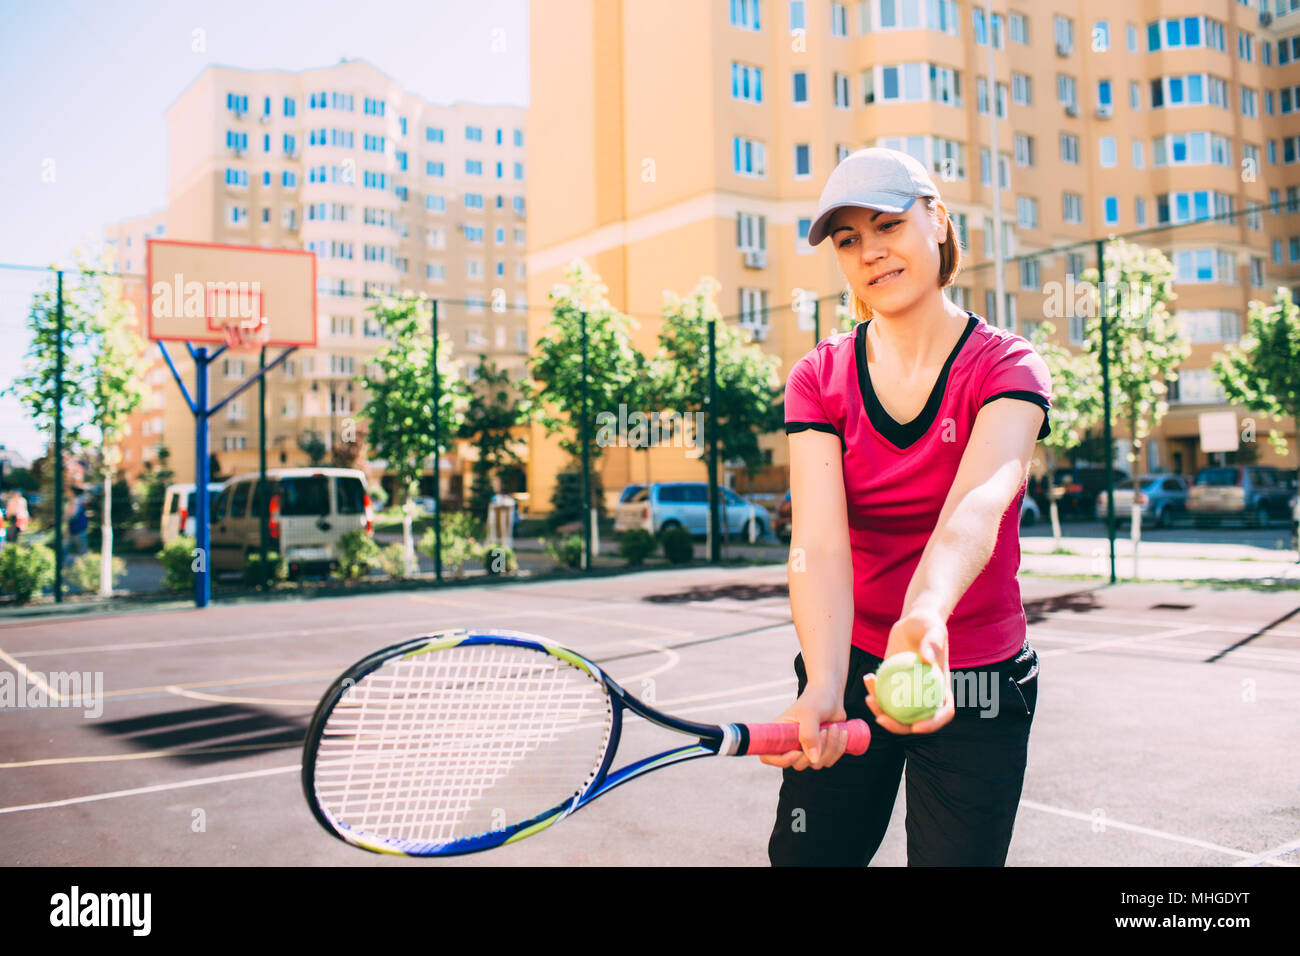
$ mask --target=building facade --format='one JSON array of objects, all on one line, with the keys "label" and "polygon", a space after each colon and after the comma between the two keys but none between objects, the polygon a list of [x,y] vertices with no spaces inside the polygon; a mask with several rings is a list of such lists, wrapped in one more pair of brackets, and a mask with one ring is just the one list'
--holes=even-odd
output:
[{"label": "building facade", "polygon": [[[298,72],[207,67],[168,110],[168,205],[160,214],[114,226],[107,233],[121,271],[144,273],[141,232],[171,239],[313,251],[317,259],[317,348],[301,348],[267,377],[267,442],[269,467],[306,465],[314,434],[329,460],[359,438],[358,467],[370,467],[364,443],[364,393],[357,382],[384,338],[367,309],[377,295],[422,293],[439,302],[440,329],[465,377],[473,380],[480,353],[518,380],[527,354],[525,311],[525,109],[463,102],[444,106],[417,96],[364,60],[345,60],[334,66]],[[157,399],[131,423],[139,459],[165,440],[177,481],[194,480],[193,420],[154,345],[146,378]],[[258,462],[258,391],[251,387],[211,420],[209,446],[223,475],[255,470]],[[258,369],[257,353],[228,351],[210,370],[212,399],[216,402]],[[441,491],[454,501],[465,487],[471,448],[444,457]],[[192,381],[193,367],[183,349],[170,349],[181,373]]]},{"label": "building facade", "polygon": [[[1170,305],[1192,350],[1170,387],[1170,410],[1146,444],[1139,468],[1191,473],[1212,460],[1199,443],[1199,413],[1230,410],[1290,435],[1295,426],[1227,406],[1209,371],[1213,355],[1241,338],[1250,300],[1266,300],[1300,273],[1300,0],[1155,0],[992,4],[991,23],[984,4],[960,0],[661,0],[548,0],[532,9],[529,167],[532,187],[527,299],[542,303],[570,261],[581,257],[601,276],[613,305],[638,318],[637,347],[653,350],[663,289],[686,294],[703,274],[719,279],[721,311],[779,357],[781,378],[814,344],[814,334],[793,308],[801,289],[822,297],[821,333],[834,331],[833,299],[845,285],[829,243],[810,250],[805,241],[823,184],[838,161],[860,147],[882,145],[909,151],[932,169],[967,251],[967,266],[950,292],[955,302],[1023,335],[1047,318],[1060,345],[1081,346],[1084,318],[1048,315],[1048,290],[1095,265],[1094,239],[1169,227],[1132,240],[1161,248],[1174,263],[1177,300]],[[646,452],[607,448],[602,467],[607,495],[651,471],[656,479],[705,478],[704,461],[667,448]],[[532,429],[529,483],[535,501],[548,501],[554,473],[568,464],[556,441]],[[785,435],[771,434],[762,442],[773,469],[760,480],[784,491],[788,464]],[[994,279],[995,175],[1000,186],[1005,298],[999,310]],[[1263,463],[1285,463],[1262,441],[1250,451]],[[530,341],[544,333],[546,315],[530,312]],[[992,144],[990,109],[997,115],[997,145]],[[1127,433],[1116,423],[1121,455]]]}]

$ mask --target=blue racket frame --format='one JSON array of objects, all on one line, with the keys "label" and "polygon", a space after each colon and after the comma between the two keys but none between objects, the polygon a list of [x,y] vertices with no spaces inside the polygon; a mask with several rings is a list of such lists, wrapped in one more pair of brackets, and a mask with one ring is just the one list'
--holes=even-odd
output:
[{"label": "blue racket frame", "polygon": [[[458,855],[492,849],[538,833],[631,779],[669,765],[703,757],[744,754],[749,734],[741,724],[700,724],[663,714],[631,695],[591,660],[571,649],[535,635],[509,630],[472,630],[458,629],[439,632],[404,641],[373,653],[345,671],[324,695],[310,723],[304,747],[302,780],[305,796],[318,822],[334,836],[356,847],[379,853],[418,857]],[[466,839],[447,842],[414,841],[397,838],[380,838],[358,833],[332,817],[322,807],[316,793],[314,777],[317,753],[328,717],[347,691],[388,661],[468,645],[501,645],[523,647],[549,654],[585,672],[604,685],[611,701],[612,718],[609,738],[599,770],[580,792],[530,819]],[[624,709],[662,727],[698,738],[696,743],[666,750],[609,773],[621,736]]]}]

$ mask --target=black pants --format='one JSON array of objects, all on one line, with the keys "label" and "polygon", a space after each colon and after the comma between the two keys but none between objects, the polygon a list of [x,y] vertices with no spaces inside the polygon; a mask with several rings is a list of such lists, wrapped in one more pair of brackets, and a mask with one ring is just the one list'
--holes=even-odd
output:
[{"label": "black pants", "polygon": [[[956,714],[942,729],[928,734],[898,735],[878,727],[865,701],[864,676],[878,669],[881,659],[852,646],[844,705],[848,717],[866,719],[873,733],[867,753],[857,757],[845,755],[829,769],[784,770],[776,818],[769,842],[769,859],[773,865],[815,865],[866,866],[876,853],[888,826],[905,763],[907,853],[909,866],[1004,866],[1020,797],[1026,763],[1028,739],[1037,697],[1038,656],[1027,640],[1018,653],[1005,661],[952,671]],[[800,694],[808,681],[801,654],[794,661]]]}]

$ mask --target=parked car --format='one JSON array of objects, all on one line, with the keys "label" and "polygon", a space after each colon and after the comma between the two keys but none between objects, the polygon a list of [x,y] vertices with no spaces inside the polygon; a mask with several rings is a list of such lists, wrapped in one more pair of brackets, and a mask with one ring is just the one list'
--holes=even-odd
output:
[{"label": "parked car", "polygon": [[622,490],[618,501],[619,505],[630,500],[639,492],[644,489],[645,486],[641,484],[628,484]]},{"label": "parked car", "polygon": [[[703,482],[652,483],[648,488],[644,487],[616,507],[614,530],[618,532],[641,527],[657,535],[670,527],[684,527],[694,536],[707,535],[709,502],[708,485]],[[751,511],[757,538],[766,537],[772,528],[772,519],[766,509],[746,501],[729,488],[719,486],[721,518],[725,534],[730,537],[747,537]]]},{"label": "parked car", "polygon": [[260,501],[267,500],[271,550],[284,556],[290,578],[337,567],[339,539],[347,532],[362,529],[373,535],[373,509],[361,470],[328,467],[312,468],[268,469],[265,500],[257,488],[259,481],[257,473],[237,476],[227,481],[213,509],[211,537],[211,565],[214,570],[242,570],[250,554],[260,550],[261,536]]},{"label": "parked car", "polygon": [[1221,523],[1226,520],[1264,527],[1274,518],[1287,518],[1292,494],[1280,469],[1268,466],[1232,465],[1205,467],[1197,472],[1187,499],[1187,512],[1198,524]]},{"label": "parked car", "polygon": [[787,491],[784,497],[778,506],[776,515],[773,521],[773,529],[779,541],[783,543],[789,543],[792,535],[792,511],[791,492]]},{"label": "parked car", "polygon": [[[1106,489],[1106,469],[1083,466],[1071,466],[1058,469],[1053,473],[1051,484],[1051,494],[1057,501],[1060,517],[1090,518],[1094,510],[1093,504],[1096,494]],[[1117,485],[1130,477],[1127,472],[1119,469],[1112,469],[1113,482]]]},{"label": "parked car", "polygon": [[[1169,473],[1155,473],[1138,477],[1136,484],[1137,499],[1140,509],[1142,525],[1150,523],[1163,528],[1171,527],[1180,519],[1185,517],[1188,492],[1187,480],[1182,476]],[[1135,490],[1132,478],[1115,484],[1114,495],[1115,520],[1117,525],[1131,524],[1131,511]],[[1106,521],[1106,494],[1104,489],[1098,493],[1095,503],[1095,515],[1099,521]]]},{"label": "parked car", "polygon": [[[166,546],[181,535],[192,537],[196,534],[195,506],[196,492],[196,483],[177,483],[166,486],[161,521],[160,536],[162,545]],[[210,482],[208,486],[210,512],[224,486],[224,482]]]}]

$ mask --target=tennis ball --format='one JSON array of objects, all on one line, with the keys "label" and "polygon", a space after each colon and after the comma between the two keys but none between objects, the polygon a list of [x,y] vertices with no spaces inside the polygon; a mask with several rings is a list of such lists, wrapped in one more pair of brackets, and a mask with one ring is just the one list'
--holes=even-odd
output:
[{"label": "tennis ball", "polygon": [[876,687],[875,696],[883,712],[900,723],[909,724],[931,717],[943,703],[945,696],[942,672],[938,667],[925,662],[914,652],[898,653],[883,661],[876,673]]}]

